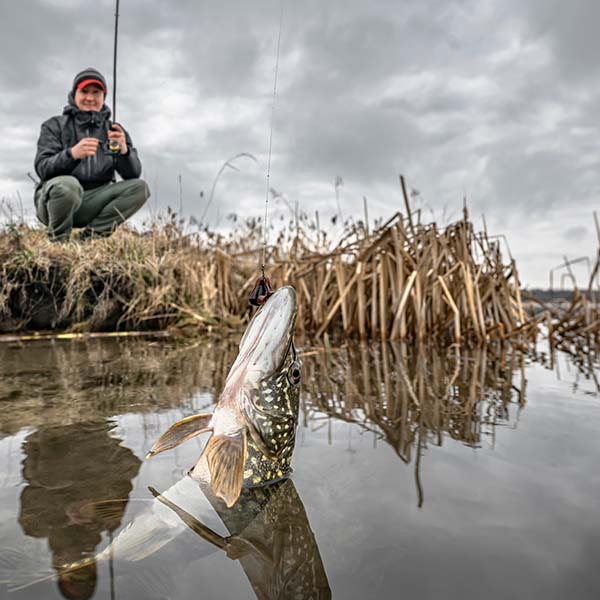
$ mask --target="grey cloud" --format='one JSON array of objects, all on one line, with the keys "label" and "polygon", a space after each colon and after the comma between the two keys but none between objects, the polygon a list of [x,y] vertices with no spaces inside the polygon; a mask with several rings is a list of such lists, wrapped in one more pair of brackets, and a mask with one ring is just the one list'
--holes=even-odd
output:
[{"label": "grey cloud", "polygon": [[579,241],[588,236],[590,232],[586,227],[582,226],[574,226],[576,227],[571,227],[564,232],[563,236],[566,240],[575,241]]},{"label": "grey cloud", "polygon": [[573,0],[569,2],[561,2],[557,0],[530,0],[521,4],[525,10],[530,35],[546,39],[553,51],[555,65],[561,76],[573,83],[577,80],[587,85],[591,77],[597,78],[600,68],[597,57],[600,50],[600,40],[597,34],[597,25],[600,20],[600,4],[584,0]]},{"label": "grey cloud", "polygon": [[541,218],[541,213],[554,205],[562,203],[572,195],[572,185],[569,175],[573,167],[570,163],[573,157],[557,152],[541,151],[528,156],[523,150],[512,145],[505,147],[505,152],[496,155],[489,165],[489,173],[494,189],[498,190],[498,196],[505,199],[504,207],[515,207],[521,215],[524,211],[533,212]]},{"label": "grey cloud", "polygon": [[[599,8],[592,0],[504,2],[405,1],[311,0],[300,3],[285,1],[273,144],[272,176],[274,186],[309,210],[334,210],[333,177],[342,175],[345,214],[362,214],[362,195],[367,195],[375,217],[398,209],[398,175],[401,171],[422,192],[423,202],[437,215],[459,209],[466,192],[474,214],[486,213],[489,223],[512,228],[504,232],[528,243],[512,249],[516,255],[549,252],[548,231],[564,235],[552,215],[576,206],[582,221],[568,223],[568,228],[587,227],[600,190],[597,115],[600,103],[596,56],[600,39],[594,34]],[[152,210],[179,205],[178,174],[184,179],[184,212],[191,215],[203,211],[200,190],[207,192],[221,163],[239,152],[252,152],[259,162],[221,177],[210,214],[212,219],[235,210],[261,214],[264,191],[275,54],[280,4],[275,0],[246,3],[235,0],[217,2],[129,0],[121,5],[118,115],[136,141],[153,193]],[[40,122],[61,110],[74,73],[89,64],[99,67],[111,81],[113,0],[92,2],[28,0],[0,5],[0,53],[11,58],[0,64],[0,135],[14,144],[0,152],[0,196],[31,190],[26,174],[31,169]],[[549,224],[534,237],[523,233],[530,221]]]}]

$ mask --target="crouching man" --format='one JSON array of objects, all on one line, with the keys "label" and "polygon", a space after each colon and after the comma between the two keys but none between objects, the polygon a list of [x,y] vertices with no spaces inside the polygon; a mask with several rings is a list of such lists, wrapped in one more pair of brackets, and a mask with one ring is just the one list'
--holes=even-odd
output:
[{"label": "crouching man", "polygon": [[[62,115],[52,117],[42,124],[35,160],[35,169],[41,180],[35,191],[35,204],[38,219],[47,226],[49,238],[53,241],[67,241],[73,227],[83,228],[79,235],[80,239],[110,235],[118,226],[141,208],[150,195],[147,184],[139,178],[142,167],[129,134],[119,125],[110,121],[111,112],[105,103],[107,88],[105,79],[97,69],[89,68],[76,74]],[[113,155],[107,152],[108,140],[117,142],[119,147]],[[124,180],[116,183],[115,172]]]}]

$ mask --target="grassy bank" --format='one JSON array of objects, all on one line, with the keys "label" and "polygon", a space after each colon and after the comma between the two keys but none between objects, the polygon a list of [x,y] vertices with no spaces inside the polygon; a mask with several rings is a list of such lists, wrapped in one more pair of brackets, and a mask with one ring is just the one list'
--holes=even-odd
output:
[{"label": "grassy bank", "polygon": [[[555,331],[562,315],[545,309],[534,314],[523,308],[516,262],[501,253],[501,239],[476,230],[465,209],[462,219],[440,229],[435,222],[422,224],[419,213],[397,214],[371,232],[361,222],[348,224],[341,238],[334,240],[302,214],[276,234],[271,233],[266,255],[266,270],[275,287],[288,283],[294,285],[298,293],[298,331],[319,336],[329,333],[387,339],[425,340],[443,343],[514,340],[526,345],[536,340],[540,323],[549,323]],[[262,232],[259,222],[247,220],[226,236],[205,230],[184,233],[174,215],[141,233],[122,228],[111,237],[79,243],[51,244],[43,231],[22,224],[6,226],[0,233],[0,328],[3,333],[41,330],[84,332],[176,330],[197,332],[242,326],[250,316],[247,298],[260,272]],[[596,304],[590,303],[583,308],[584,325],[591,333],[598,318]]]},{"label": "grassy bank", "polygon": [[238,323],[233,313],[225,308],[221,291],[215,283],[219,266],[217,253],[191,243],[169,227],[157,227],[143,235],[123,228],[109,238],[80,243],[51,244],[43,231],[22,225],[5,230],[0,236],[0,326],[4,332],[30,330],[106,331],[117,330],[158,330],[174,326],[184,327],[189,323],[204,328],[218,324],[226,326]]}]

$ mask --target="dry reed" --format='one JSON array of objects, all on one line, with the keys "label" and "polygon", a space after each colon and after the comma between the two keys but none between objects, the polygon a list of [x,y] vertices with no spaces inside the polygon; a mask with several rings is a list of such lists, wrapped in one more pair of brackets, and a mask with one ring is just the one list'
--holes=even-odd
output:
[{"label": "dry reed", "polygon": [[[554,334],[598,337],[600,325],[595,297],[580,295],[567,312],[557,310],[533,313],[524,309],[516,262],[502,257],[499,236],[493,238],[485,231],[476,231],[465,207],[462,219],[441,229],[435,222],[424,223],[412,213],[405,193],[406,217],[399,213],[372,231],[361,222],[349,224],[340,240],[333,242],[320,227],[317,214],[316,224],[302,214],[296,215],[267,249],[267,272],[275,286],[293,284],[298,292],[298,329],[300,334],[329,334],[445,344],[512,341],[524,349],[536,341],[541,324],[548,323]],[[171,215],[142,234],[122,228],[109,238],[84,243],[50,244],[41,230],[16,225],[0,234],[0,331],[47,330],[60,331],[207,330],[241,326],[249,318],[248,296],[258,276],[263,233],[260,220],[245,220],[226,237],[206,230],[185,234],[175,214]]]}]

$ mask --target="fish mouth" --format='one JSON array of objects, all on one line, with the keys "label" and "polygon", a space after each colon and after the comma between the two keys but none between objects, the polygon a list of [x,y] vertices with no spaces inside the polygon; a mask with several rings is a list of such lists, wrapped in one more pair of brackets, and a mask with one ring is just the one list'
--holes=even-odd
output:
[{"label": "fish mouth", "polygon": [[245,383],[254,384],[280,370],[288,354],[291,344],[294,331],[297,308],[296,293],[292,286],[283,286],[275,291],[260,308],[254,316],[240,342],[238,356],[231,369],[228,379],[234,379],[239,381],[242,376]]}]

